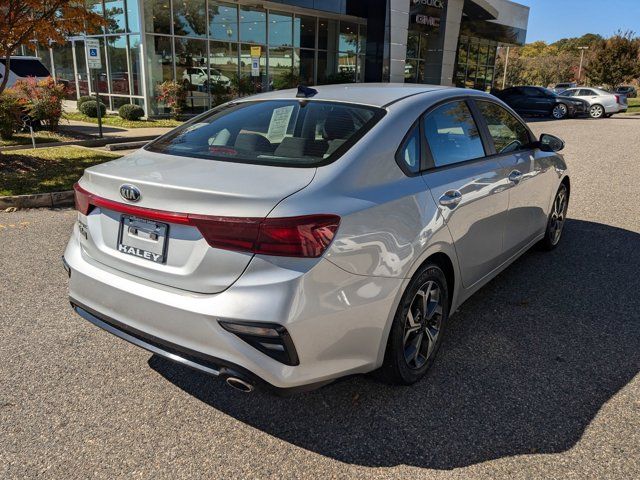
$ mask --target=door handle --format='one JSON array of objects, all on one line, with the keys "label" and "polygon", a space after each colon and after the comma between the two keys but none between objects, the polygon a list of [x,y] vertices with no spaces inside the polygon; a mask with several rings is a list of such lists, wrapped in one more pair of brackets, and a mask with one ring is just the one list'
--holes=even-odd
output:
[{"label": "door handle", "polygon": [[449,207],[454,208],[459,204],[462,198],[462,194],[456,190],[451,190],[444,193],[439,199],[440,205]]},{"label": "door handle", "polygon": [[512,182],[516,184],[520,182],[522,178],[522,174],[520,171],[516,170],[515,170],[510,173],[508,178],[510,182]]}]

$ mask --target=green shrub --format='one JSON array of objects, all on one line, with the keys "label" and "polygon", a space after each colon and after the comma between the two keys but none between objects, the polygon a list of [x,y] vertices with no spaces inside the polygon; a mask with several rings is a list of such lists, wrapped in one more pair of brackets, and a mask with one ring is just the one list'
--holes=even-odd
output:
[{"label": "green shrub", "polygon": [[86,95],[88,96],[81,96],[77,101],[77,106],[78,110],[79,110],[82,104],[88,101],[96,101],[95,96],[90,96]]},{"label": "green shrub", "polygon": [[[79,110],[83,114],[89,117],[94,118],[98,117],[98,106],[97,101],[93,100],[91,101],[87,101],[82,104]],[[106,107],[101,101],[100,106],[100,113],[103,118],[106,113]]]},{"label": "green shrub", "polygon": [[10,90],[6,90],[0,94],[0,138],[5,140],[11,138],[14,132],[19,126],[21,110],[20,101],[17,95]]},{"label": "green shrub", "polygon": [[124,104],[118,109],[118,113],[121,118],[125,120],[136,121],[143,117],[145,113],[143,108],[137,105],[131,104]]}]

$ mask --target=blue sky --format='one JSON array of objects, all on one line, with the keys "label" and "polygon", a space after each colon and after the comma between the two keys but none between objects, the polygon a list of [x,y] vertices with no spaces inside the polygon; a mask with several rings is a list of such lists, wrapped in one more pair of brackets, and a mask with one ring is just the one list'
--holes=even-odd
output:
[{"label": "blue sky", "polygon": [[531,8],[528,31],[527,42],[542,40],[552,43],[562,38],[580,36],[586,33],[596,33],[606,36],[611,36],[617,29],[628,30],[633,30],[640,35],[640,0],[514,0]]}]

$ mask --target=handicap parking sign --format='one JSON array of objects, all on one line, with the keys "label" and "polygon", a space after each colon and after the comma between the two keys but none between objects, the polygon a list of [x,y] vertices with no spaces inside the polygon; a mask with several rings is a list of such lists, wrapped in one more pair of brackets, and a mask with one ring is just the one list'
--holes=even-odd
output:
[{"label": "handicap parking sign", "polygon": [[85,43],[87,54],[87,62],[90,69],[102,69],[101,61],[101,57],[99,40],[95,38],[86,38]]}]

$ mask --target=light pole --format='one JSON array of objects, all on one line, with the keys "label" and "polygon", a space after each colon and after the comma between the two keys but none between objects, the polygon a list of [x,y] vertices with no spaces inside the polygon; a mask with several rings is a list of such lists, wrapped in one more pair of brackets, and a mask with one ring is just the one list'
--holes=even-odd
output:
[{"label": "light pole", "polygon": [[583,66],[584,52],[590,48],[586,46],[582,46],[584,47],[578,47],[578,48],[581,52],[580,62],[578,74],[577,83],[580,84],[581,78],[582,68]]},{"label": "light pole", "polygon": [[507,46],[506,56],[505,60],[503,76],[502,85],[502,90],[504,90],[506,83],[507,72],[508,66],[510,47],[511,46]]}]

